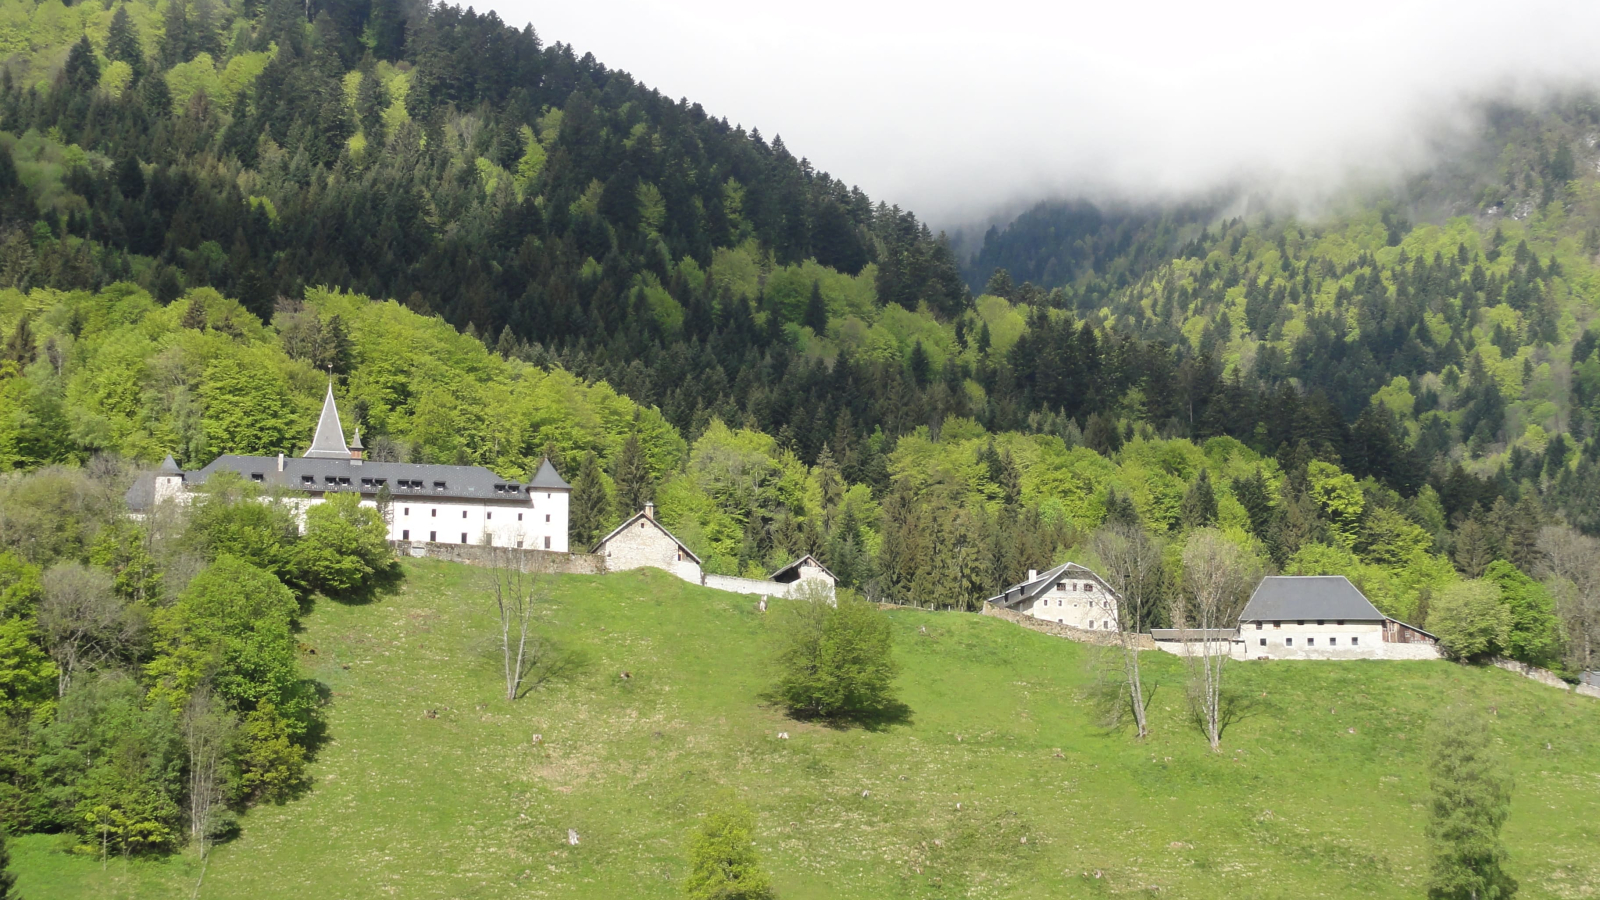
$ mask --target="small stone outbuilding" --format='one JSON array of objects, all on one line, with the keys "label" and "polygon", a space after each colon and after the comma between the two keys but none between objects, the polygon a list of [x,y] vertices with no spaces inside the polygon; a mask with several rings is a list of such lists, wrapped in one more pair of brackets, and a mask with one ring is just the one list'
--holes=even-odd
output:
[{"label": "small stone outbuilding", "polygon": [[591,553],[602,558],[608,571],[619,571],[643,567],[656,567],[693,583],[703,583],[700,558],[656,520],[654,503],[647,503],[644,509],[627,520],[597,543]]}]

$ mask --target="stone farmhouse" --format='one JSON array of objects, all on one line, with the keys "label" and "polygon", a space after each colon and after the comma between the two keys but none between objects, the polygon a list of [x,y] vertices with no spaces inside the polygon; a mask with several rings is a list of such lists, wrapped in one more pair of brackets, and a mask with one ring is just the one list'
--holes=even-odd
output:
[{"label": "stone farmhouse", "polygon": [[1096,574],[1084,566],[1068,562],[1042,573],[1030,569],[1026,580],[987,600],[989,604],[1002,609],[1007,609],[1039,619],[1085,630],[1118,630],[1118,595]]},{"label": "stone farmhouse", "polygon": [[182,472],[169,454],[156,472],[140,478],[127,493],[128,508],[136,516],[169,499],[185,502],[215,474],[228,471],[282,495],[302,516],[307,508],[339,494],[358,494],[363,505],[374,506],[384,486],[392,496],[389,540],[478,545],[568,552],[569,487],[547,458],[526,484],[502,477],[485,467],[377,462],[365,459],[358,431],[353,442],[347,445],[330,384],[310,449],[302,457],[223,455],[197,471]]},{"label": "stone farmhouse", "polygon": [[801,588],[808,585],[820,585],[830,600],[834,597],[837,580],[833,573],[810,555],[805,555],[778,570],[765,580],[719,575],[704,572],[699,558],[656,519],[654,503],[646,503],[644,508],[599,541],[591,552],[601,557],[607,572],[644,567],[660,568],[686,581],[721,590],[760,596],[798,596]]},{"label": "stone farmhouse", "polygon": [[1238,628],[1201,633],[1195,630],[1157,629],[1151,632],[1158,648],[1181,655],[1187,652],[1189,643],[1202,640],[1227,641],[1234,659],[1434,659],[1440,656],[1436,636],[1384,615],[1344,576],[1270,576],[1262,579],[1240,616]]}]

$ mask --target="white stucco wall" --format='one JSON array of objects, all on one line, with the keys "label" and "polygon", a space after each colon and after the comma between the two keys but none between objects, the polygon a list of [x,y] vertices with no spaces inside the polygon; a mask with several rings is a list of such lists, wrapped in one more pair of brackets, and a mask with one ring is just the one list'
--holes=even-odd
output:
[{"label": "white stucco wall", "polygon": [[[527,501],[482,502],[440,497],[416,496],[397,496],[391,504],[388,538],[392,540],[424,541],[453,544],[490,544],[496,547],[519,548],[569,552],[567,505],[568,495],[564,492],[540,492]],[[325,501],[322,496],[290,495],[284,501],[294,511],[302,529],[305,525],[305,513],[311,507]],[[376,508],[376,500],[363,497],[361,506]]]},{"label": "white stucco wall", "polygon": [[[1245,654],[1251,658],[1377,658],[1383,644],[1383,622],[1351,621],[1341,623],[1335,620],[1242,623],[1241,635]],[[1430,646],[1418,644],[1397,646]]]},{"label": "white stucco wall", "polygon": [[702,584],[707,587],[731,592],[772,597],[794,597],[804,590],[806,585],[813,583],[821,585],[826,589],[829,601],[835,598],[834,581],[818,570],[819,576],[803,577],[796,581],[788,583],[712,574],[707,573],[702,576]]},{"label": "white stucco wall", "polygon": [[1089,630],[1115,630],[1117,626],[1116,602],[1111,592],[1101,583],[1077,573],[1068,573],[1037,599],[1019,604],[1015,611],[1043,620]]},{"label": "white stucco wall", "polygon": [[[1250,628],[1245,634],[1245,640],[1230,642],[1230,657],[1237,660],[1280,659],[1307,660],[1353,660],[1366,659],[1389,660],[1434,660],[1441,656],[1436,646],[1423,643],[1387,643],[1382,641],[1381,630],[1370,642],[1364,635],[1360,636],[1360,643],[1352,645],[1342,641],[1338,644],[1325,645],[1320,641],[1315,645],[1301,646],[1299,639],[1291,646],[1274,646],[1270,638],[1267,647],[1261,647],[1254,631]],[[1184,657],[1189,652],[1185,643],[1174,641],[1156,641],[1156,649]]]}]

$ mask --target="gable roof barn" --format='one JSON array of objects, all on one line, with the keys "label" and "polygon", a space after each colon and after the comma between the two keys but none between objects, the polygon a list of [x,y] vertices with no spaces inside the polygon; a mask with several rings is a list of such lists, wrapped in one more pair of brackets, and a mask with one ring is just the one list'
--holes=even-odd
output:
[{"label": "gable roof barn", "polygon": [[1263,578],[1240,616],[1241,622],[1300,620],[1318,620],[1383,621],[1387,619],[1345,576],[1270,576]]}]

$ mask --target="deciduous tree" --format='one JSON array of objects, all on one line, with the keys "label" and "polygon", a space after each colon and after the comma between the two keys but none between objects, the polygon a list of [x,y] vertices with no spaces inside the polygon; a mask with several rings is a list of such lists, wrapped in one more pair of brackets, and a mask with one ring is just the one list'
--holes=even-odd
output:
[{"label": "deciduous tree", "polygon": [[1444,709],[1436,718],[1430,737],[1428,822],[1426,828],[1431,854],[1428,893],[1429,900],[1507,900],[1516,894],[1518,883],[1502,868],[1508,856],[1499,836],[1510,810],[1511,779],[1492,749],[1490,724],[1484,715],[1460,705]]}]

